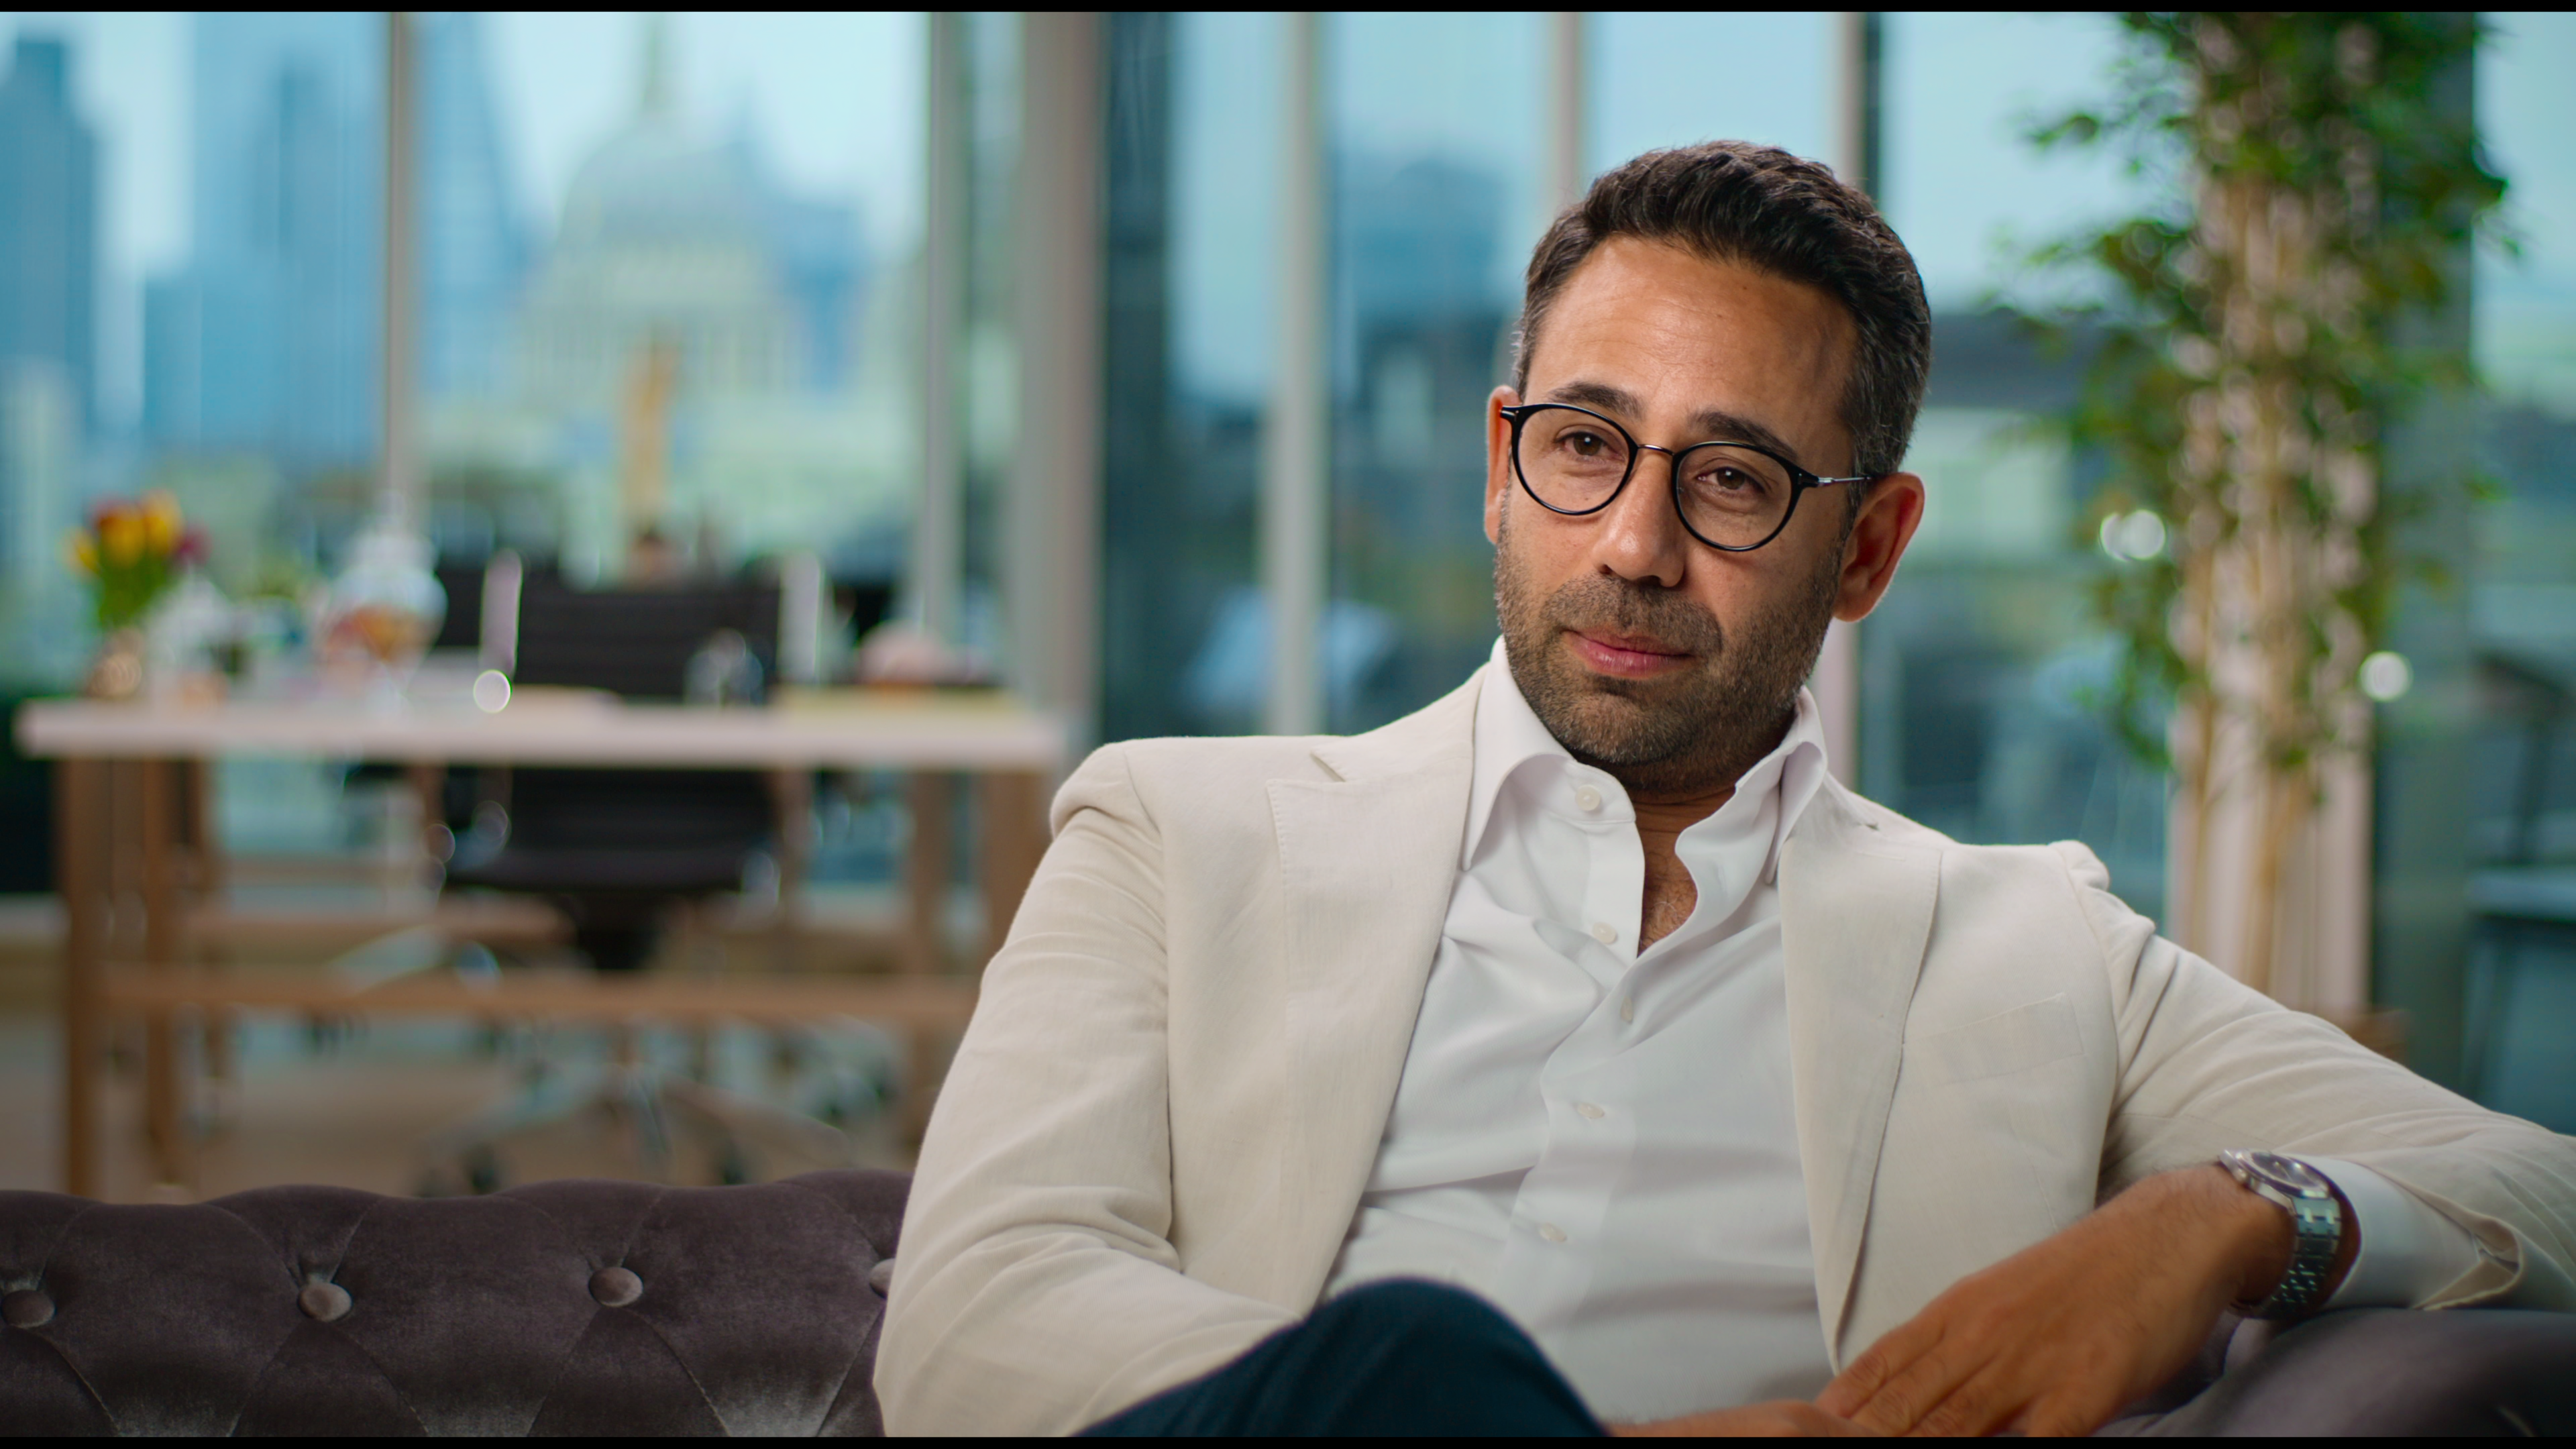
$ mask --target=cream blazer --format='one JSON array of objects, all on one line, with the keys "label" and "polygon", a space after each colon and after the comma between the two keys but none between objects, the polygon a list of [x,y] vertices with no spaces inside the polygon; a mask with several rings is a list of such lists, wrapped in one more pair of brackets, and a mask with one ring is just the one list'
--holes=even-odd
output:
[{"label": "cream blazer", "polygon": [[[875,1377],[890,1433],[1067,1433],[1215,1368],[1314,1307],[1373,1168],[1460,861],[1481,672],[1420,713],[1356,738],[1152,739],[1101,748],[1066,783],[1053,805],[1054,841],[999,952],[933,1114],[906,1217]],[[2484,1259],[2437,1299],[2576,1309],[2576,1141],[2482,1109],[2374,1055],[2319,1019],[2285,1010],[2167,941],[2108,891],[2107,872],[2083,846],[1965,847],[1827,782],[1786,839],[1778,869],[1796,1119],[1827,1349],[1837,1366],[1961,1277],[2059,1231],[2131,1181],[2244,1146],[2336,1157],[2370,1166],[2476,1234]]]}]

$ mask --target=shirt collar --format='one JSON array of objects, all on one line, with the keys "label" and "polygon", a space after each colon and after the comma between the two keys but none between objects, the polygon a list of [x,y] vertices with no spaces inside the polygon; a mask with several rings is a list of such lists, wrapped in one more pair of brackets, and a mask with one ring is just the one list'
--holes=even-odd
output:
[{"label": "shirt collar", "polygon": [[[1766,881],[1775,873],[1778,850],[1820,788],[1827,769],[1820,709],[1803,686],[1797,695],[1795,717],[1780,743],[1739,778],[1735,794],[1716,812],[1685,831],[1676,846],[1686,850],[1698,840],[1728,836],[1751,828],[1764,817],[1763,800],[1776,792],[1778,806],[1763,875]],[[1577,764],[1527,704],[1509,667],[1504,641],[1497,638],[1475,713],[1470,811],[1463,842],[1462,867],[1475,858],[1503,790],[1513,775],[1533,760],[1547,759]]]}]

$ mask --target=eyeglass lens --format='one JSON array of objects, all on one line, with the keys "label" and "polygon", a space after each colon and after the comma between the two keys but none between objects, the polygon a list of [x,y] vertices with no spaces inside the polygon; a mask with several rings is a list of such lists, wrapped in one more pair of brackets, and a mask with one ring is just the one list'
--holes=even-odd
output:
[{"label": "eyeglass lens", "polygon": [[[1679,500],[1686,523],[1701,537],[1723,547],[1746,547],[1766,541],[1780,526],[1792,504],[1795,488],[1786,465],[1750,447],[1710,442],[1690,447],[1673,459]],[[1607,504],[1636,464],[1631,441],[1621,430],[1588,413],[1550,406],[1528,414],[1521,429],[1517,462],[1526,485],[1546,506],[1567,513],[1589,513]]]}]

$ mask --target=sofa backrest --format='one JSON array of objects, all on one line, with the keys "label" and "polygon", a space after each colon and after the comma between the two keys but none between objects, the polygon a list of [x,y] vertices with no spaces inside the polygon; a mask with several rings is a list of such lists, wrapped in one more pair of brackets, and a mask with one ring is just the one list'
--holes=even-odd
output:
[{"label": "sofa backrest", "polygon": [[870,1378],[884,1301],[878,1264],[893,1259],[909,1177],[847,1170],[752,1186],[690,1189],[594,1180],[539,1183],[484,1197],[414,1200],[327,1187],[272,1187],[187,1206],[116,1206],[47,1193],[0,1193],[0,1422],[9,1433],[298,1434],[880,1434],[882,1425]]}]

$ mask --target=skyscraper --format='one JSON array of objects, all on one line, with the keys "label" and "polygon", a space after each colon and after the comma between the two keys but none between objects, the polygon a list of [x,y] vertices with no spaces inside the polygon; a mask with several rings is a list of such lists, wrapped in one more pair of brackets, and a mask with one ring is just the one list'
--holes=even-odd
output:
[{"label": "skyscraper", "polygon": [[97,153],[92,131],[72,110],[68,89],[71,51],[62,40],[21,36],[16,42],[10,70],[0,82],[0,364],[41,361],[67,377],[75,409],[84,422],[94,415],[97,235]]},{"label": "skyscraper", "polygon": [[204,13],[194,17],[192,124],[193,249],[188,267],[151,285],[146,296],[146,428],[164,446],[265,452],[293,473],[366,465],[377,435],[382,246],[382,20],[375,13]]},{"label": "skyscraper", "polygon": [[505,149],[491,97],[481,16],[475,12],[435,12],[419,17],[420,106],[416,124],[419,248],[418,308],[422,389],[433,398],[495,392],[508,348],[510,322],[527,264],[527,241],[505,170]]}]

